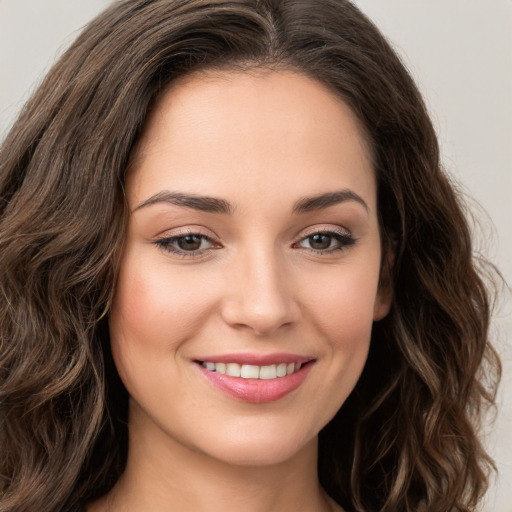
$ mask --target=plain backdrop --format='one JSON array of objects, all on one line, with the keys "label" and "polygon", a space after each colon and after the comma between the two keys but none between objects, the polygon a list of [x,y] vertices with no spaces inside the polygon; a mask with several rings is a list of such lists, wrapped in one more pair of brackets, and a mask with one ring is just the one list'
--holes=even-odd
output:
[{"label": "plain backdrop", "polygon": [[[355,0],[356,4],[375,21],[397,50],[415,78],[425,97],[439,135],[445,167],[472,199],[472,208],[483,222],[478,234],[479,246],[500,268],[508,282],[512,281],[512,0]],[[0,141],[4,136],[19,110],[55,59],[71,43],[85,23],[111,2],[107,0],[0,0]],[[505,291],[494,322],[493,337],[503,359],[504,373],[499,399],[499,410],[496,422],[490,431],[487,442],[498,466],[500,476],[493,484],[484,507],[485,512],[512,512],[512,444],[509,440],[512,427],[512,303]]]}]

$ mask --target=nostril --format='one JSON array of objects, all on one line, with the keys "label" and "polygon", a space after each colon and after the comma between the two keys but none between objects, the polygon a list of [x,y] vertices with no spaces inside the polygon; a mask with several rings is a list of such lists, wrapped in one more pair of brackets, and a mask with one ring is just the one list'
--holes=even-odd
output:
[{"label": "nostril", "polygon": [[273,334],[280,329],[293,325],[298,320],[298,315],[293,307],[285,306],[268,308],[264,311],[249,304],[245,301],[234,302],[225,305],[222,311],[222,319],[233,328],[240,330],[247,329],[251,331],[256,335],[261,337]]}]

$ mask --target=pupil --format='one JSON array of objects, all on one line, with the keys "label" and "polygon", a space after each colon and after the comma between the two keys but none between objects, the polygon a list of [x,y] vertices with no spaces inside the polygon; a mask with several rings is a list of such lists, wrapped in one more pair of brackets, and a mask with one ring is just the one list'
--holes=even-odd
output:
[{"label": "pupil", "polygon": [[331,241],[331,237],[330,235],[320,234],[316,234],[311,237],[310,238],[310,243],[312,248],[317,249],[325,249],[329,248]]},{"label": "pupil", "polygon": [[178,238],[178,245],[180,249],[190,251],[199,249],[201,245],[201,238],[196,235],[189,235]]}]

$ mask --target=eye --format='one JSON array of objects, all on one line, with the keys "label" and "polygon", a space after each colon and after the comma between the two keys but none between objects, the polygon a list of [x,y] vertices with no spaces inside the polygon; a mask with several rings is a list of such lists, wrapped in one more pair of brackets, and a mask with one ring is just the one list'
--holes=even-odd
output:
[{"label": "eye", "polygon": [[344,249],[356,243],[356,241],[354,237],[348,233],[344,233],[339,231],[324,231],[326,230],[313,233],[301,239],[296,245],[299,247],[306,248],[318,253],[330,253]]},{"label": "eye", "polygon": [[185,234],[163,238],[155,241],[156,245],[165,251],[185,257],[190,256],[197,256],[202,255],[209,250],[216,247],[216,245],[211,238],[203,234],[197,233],[187,233]]}]

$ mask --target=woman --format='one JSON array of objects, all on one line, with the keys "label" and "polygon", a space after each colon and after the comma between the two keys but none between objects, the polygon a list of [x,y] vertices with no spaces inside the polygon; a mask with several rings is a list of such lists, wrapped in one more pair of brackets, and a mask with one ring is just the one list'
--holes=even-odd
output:
[{"label": "woman", "polygon": [[492,404],[500,363],[487,339],[490,297],[472,256],[469,232],[459,201],[440,167],[436,137],[414,83],[377,29],[349,2],[335,0],[297,1],[128,0],[116,3],[91,23],[48,75],[5,140],[0,155],[2,286],[0,373],[1,433],[1,510],[235,510],[405,510],[472,511],[485,490],[491,461],[479,441],[476,428],[483,405]]}]

